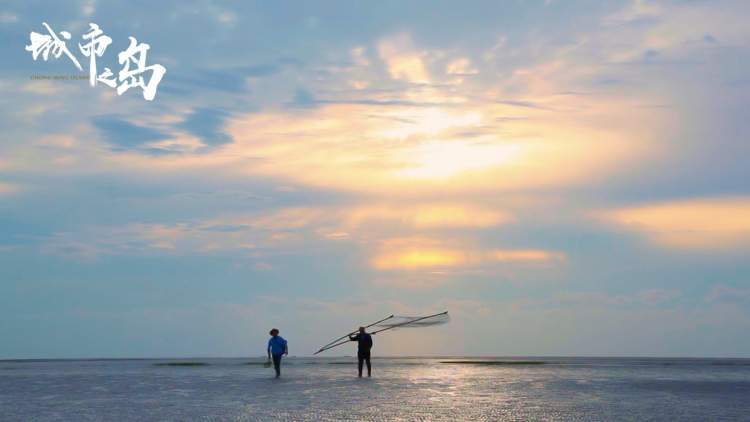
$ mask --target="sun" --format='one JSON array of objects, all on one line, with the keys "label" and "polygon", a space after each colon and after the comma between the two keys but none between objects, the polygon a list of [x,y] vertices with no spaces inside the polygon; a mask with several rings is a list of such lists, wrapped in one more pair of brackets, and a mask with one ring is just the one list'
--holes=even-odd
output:
[{"label": "sun", "polygon": [[505,144],[479,140],[448,139],[431,141],[417,146],[404,152],[404,160],[408,162],[409,166],[397,171],[398,176],[409,179],[445,179],[471,171],[480,171],[510,163],[519,160],[522,155],[522,146],[514,143]]}]

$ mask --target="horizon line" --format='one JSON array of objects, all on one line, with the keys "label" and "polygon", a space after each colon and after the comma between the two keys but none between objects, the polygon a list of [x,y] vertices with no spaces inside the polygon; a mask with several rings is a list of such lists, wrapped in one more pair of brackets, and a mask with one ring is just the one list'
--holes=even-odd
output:
[{"label": "horizon line", "polygon": [[[568,358],[603,359],[722,359],[739,359],[750,360],[750,356],[669,356],[647,355],[403,355],[381,355],[372,357],[372,359],[448,359],[465,358],[477,359],[500,358],[537,358],[541,359]],[[37,362],[60,361],[105,361],[128,360],[177,360],[200,359],[254,359],[267,358],[263,355],[261,356],[187,356],[179,357],[175,356],[169,357],[67,357],[53,358],[0,358],[0,362]],[[314,355],[291,355],[286,358],[322,359],[345,358],[354,358],[357,356],[351,355],[323,356]]]}]

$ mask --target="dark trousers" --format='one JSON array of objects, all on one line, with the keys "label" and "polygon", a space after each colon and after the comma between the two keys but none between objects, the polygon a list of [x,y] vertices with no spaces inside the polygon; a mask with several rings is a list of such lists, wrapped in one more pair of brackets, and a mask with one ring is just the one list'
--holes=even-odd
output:
[{"label": "dark trousers", "polygon": [[272,354],[272,358],[274,367],[276,373],[276,377],[279,377],[281,374],[281,364],[282,354]]},{"label": "dark trousers", "polygon": [[362,375],[363,369],[363,365],[366,361],[368,376],[371,376],[371,363],[370,350],[366,351],[358,351],[358,373],[360,378]]}]

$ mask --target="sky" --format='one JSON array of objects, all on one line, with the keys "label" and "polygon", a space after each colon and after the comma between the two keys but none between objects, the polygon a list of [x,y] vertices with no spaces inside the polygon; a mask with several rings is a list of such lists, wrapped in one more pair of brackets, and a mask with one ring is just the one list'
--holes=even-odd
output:
[{"label": "sky", "polygon": [[[389,314],[420,315],[448,310],[452,321],[444,326],[401,330],[375,337],[375,355],[750,356],[750,124],[750,3],[743,0],[599,1],[445,1],[215,2],[211,1],[115,2],[88,1],[3,1],[0,11],[0,358],[253,356],[264,355],[268,329],[278,326],[293,355],[309,355],[334,337]],[[118,56],[132,37],[150,46],[146,63],[167,69],[152,102],[136,86],[120,94],[103,83],[88,85],[90,60],[77,47],[93,22],[112,40],[96,64],[119,72]],[[45,33],[43,22],[72,36],[67,45],[84,69],[81,73],[67,56],[32,59],[30,32]],[[76,80],[38,79],[45,75],[76,75]],[[353,354],[349,344],[329,354]]]}]

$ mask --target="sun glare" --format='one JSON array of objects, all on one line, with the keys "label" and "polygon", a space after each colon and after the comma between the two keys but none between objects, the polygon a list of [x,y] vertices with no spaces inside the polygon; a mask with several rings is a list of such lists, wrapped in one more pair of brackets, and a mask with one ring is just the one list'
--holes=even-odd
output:
[{"label": "sun glare", "polygon": [[483,170],[508,163],[518,159],[521,155],[521,146],[517,144],[493,144],[467,141],[463,140],[437,140],[423,144],[403,153],[409,157],[410,165],[398,171],[396,175],[408,178],[423,179],[435,179],[448,178],[464,172],[475,170]]}]

